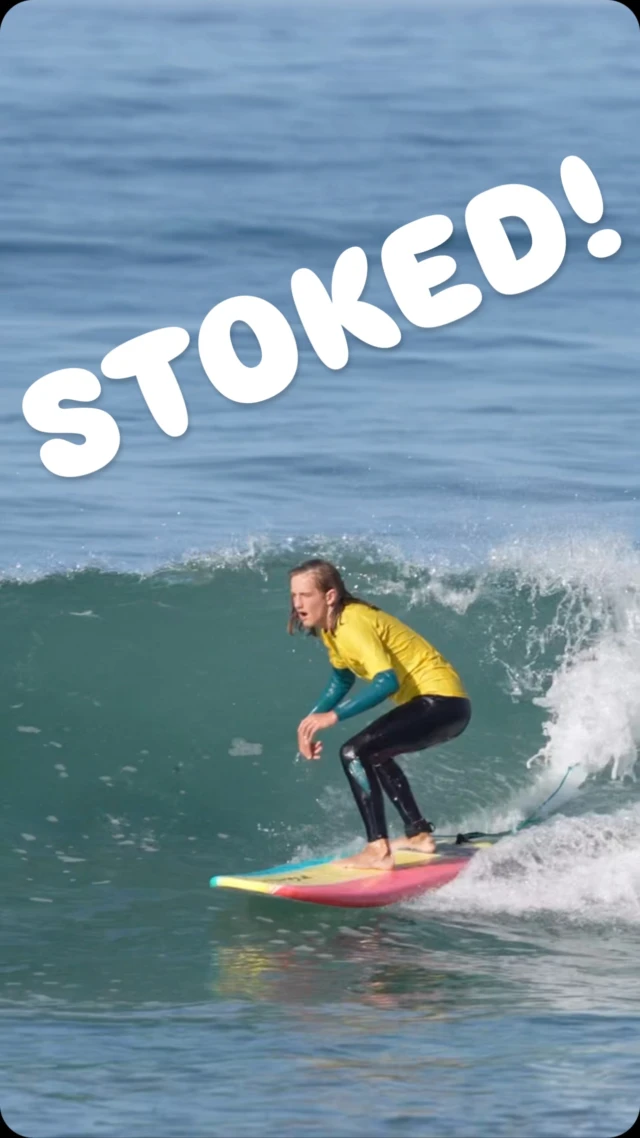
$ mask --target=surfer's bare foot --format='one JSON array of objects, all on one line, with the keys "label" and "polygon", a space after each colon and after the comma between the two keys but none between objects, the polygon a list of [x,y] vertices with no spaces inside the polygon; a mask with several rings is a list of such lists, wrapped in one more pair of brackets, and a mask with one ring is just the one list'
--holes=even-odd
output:
[{"label": "surfer's bare foot", "polygon": [[403,849],[416,850],[426,853],[432,853],[436,852],[436,844],[433,836],[429,833],[422,832],[412,837],[405,837],[393,840],[391,843],[392,850],[399,850]]},{"label": "surfer's bare foot", "polygon": [[367,844],[361,852],[355,855],[343,859],[338,863],[345,868],[360,868],[384,870],[394,868],[394,858],[388,839],[382,839]]}]

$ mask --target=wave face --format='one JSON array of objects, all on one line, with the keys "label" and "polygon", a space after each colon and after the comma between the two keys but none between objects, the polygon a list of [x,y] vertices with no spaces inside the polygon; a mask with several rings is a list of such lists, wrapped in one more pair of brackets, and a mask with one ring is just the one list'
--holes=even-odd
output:
[{"label": "wave face", "polygon": [[[88,570],[27,581],[5,580],[0,589],[4,632],[3,644],[4,870],[10,898],[68,899],[71,884],[137,879],[139,872],[161,881],[178,881],[180,867],[196,856],[204,874],[259,867],[305,853],[330,853],[360,839],[360,824],[336,758],[339,743],[353,727],[348,722],[326,736],[324,761],[315,765],[296,760],[295,727],[324,685],[328,665],[322,646],[312,638],[286,635],[288,569],[304,556],[321,552],[337,561],[352,588],[412,624],[460,669],[475,711],[469,731],[439,751],[405,760],[418,796],[442,833],[457,828],[502,829],[521,821],[556,788],[571,765],[580,765],[555,802],[567,832],[543,828],[554,835],[543,888],[538,873],[546,842],[524,832],[513,840],[536,871],[533,907],[558,907],[558,879],[574,859],[577,873],[593,877],[593,857],[601,857],[605,878],[613,855],[632,858],[630,836],[640,831],[633,774],[640,728],[640,554],[627,542],[610,538],[549,546],[516,544],[493,551],[485,565],[469,568],[410,562],[392,551],[334,541],[207,554],[142,576]],[[508,847],[481,858],[473,876],[441,896],[483,898],[495,909],[496,893],[479,887],[485,873],[504,879]],[[627,916],[637,910],[637,872],[629,867]],[[598,885],[583,903],[593,905]]]}]

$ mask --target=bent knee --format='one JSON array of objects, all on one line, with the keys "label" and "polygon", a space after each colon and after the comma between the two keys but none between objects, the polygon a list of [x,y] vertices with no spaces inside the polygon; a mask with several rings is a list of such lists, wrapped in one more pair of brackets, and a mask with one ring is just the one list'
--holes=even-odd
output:
[{"label": "bent knee", "polygon": [[365,795],[370,796],[372,792],[371,781],[369,775],[365,766],[361,760],[357,750],[353,743],[347,742],[340,749],[340,756],[343,766],[344,771],[357,796],[359,796],[356,784]]},{"label": "bent knee", "polygon": [[360,757],[356,748],[352,741],[348,741],[342,745],[339,752],[341,762],[346,766],[358,759]]}]

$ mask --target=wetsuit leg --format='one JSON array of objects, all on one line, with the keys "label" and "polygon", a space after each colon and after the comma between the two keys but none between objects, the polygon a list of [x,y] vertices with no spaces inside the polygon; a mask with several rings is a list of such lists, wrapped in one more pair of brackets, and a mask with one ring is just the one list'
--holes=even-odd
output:
[{"label": "wetsuit leg", "polygon": [[381,791],[382,787],[402,817],[406,835],[410,837],[422,832],[431,832],[434,827],[422,815],[404,773],[395,761],[395,756],[425,749],[452,739],[464,730],[470,720],[471,708],[468,698],[436,695],[417,697],[382,716],[344,744],[340,753],[342,762],[367,831],[368,841],[388,837]]},{"label": "wetsuit leg", "polygon": [[382,764],[372,765],[372,769],[377,773],[380,784],[400,815],[404,824],[405,833],[407,837],[412,837],[420,833],[433,831],[434,827],[431,823],[426,821],[416,801],[407,778],[395,759],[388,759]]},{"label": "wetsuit leg", "polygon": [[368,841],[372,842],[387,836],[387,831],[382,790],[375,770],[369,763],[365,766],[348,742],[341,747],[340,754],[342,764],[364,824]]}]

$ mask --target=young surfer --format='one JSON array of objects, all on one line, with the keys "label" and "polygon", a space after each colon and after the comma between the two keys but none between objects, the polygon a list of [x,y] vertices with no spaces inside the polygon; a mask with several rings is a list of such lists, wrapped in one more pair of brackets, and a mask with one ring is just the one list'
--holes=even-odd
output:
[{"label": "young surfer", "polygon": [[[318,732],[374,707],[389,697],[398,705],[354,735],[340,748],[340,757],[366,829],[368,843],[361,852],[343,863],[373,869],[392,868],[394,860],[392,847],[434,851],[433,825],[424,819],[405,775],[396,761],[397,755],[418,751],[445,742],[459,735],[470,721],[471,705],[458,674],[435,648],[400,620],[349,593],[336,567],[326,560],[310,559],[290,571],[291,609],[288,627],[290,634],[303,629],[320,636],[328,652],[332,675],[317,704],[298,726],[298,749],[306,759],[320,759],[323,744],[313,739]],[[389,843],[384,810],[383,790],[402,816],[406,838]],[[357,676],[369,682],[359,694],[346,698]]]}]

